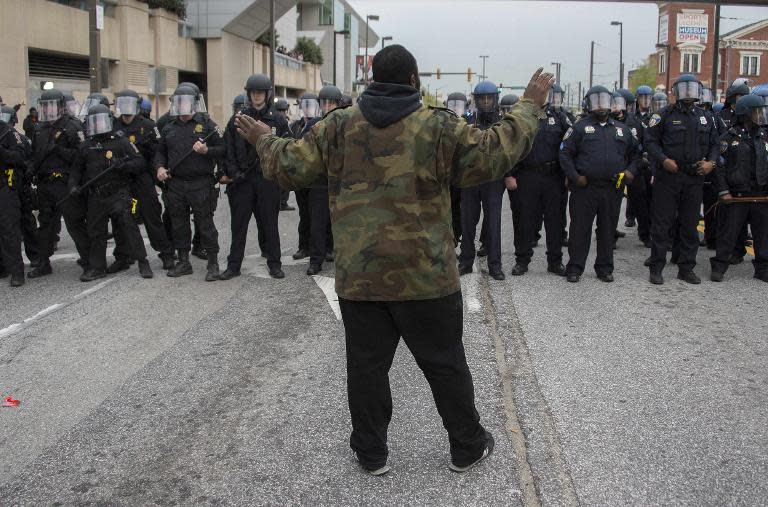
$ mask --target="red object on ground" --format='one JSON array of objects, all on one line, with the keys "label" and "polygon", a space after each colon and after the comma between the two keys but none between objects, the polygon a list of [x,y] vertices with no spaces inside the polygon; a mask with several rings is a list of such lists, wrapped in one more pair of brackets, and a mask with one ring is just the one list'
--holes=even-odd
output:
[{"label": "red object on ground", "polygon": [[20,401],[18,400],[13,399],[11,396],[7,396],[4,400],[2,404],[3,407],[16,407],[20,405]]}]

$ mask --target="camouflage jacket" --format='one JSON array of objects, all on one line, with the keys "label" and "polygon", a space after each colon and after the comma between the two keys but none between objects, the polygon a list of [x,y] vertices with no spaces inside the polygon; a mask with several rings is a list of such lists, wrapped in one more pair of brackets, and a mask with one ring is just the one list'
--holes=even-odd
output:
[{"label": "camouflage jacket", "polygon": [[323,175],[327,175],[336,267],[336,290],[339,297],[350,300],[383,301],[423,300],[443,297],[459,291],[460,286],[451,221],[450,185],[468,187],[499,179],[530,151],[543,111],[529,100],[522,100],[499,123],[486,131],[471,126],[447,110],[421,108],[387,127],[377,129],[365,119],[358,105],[334,111],[315,125],[300,141],[264,135],[256,144],[264,176],[276,180],[284,189],[299,189],[310,185]]}]

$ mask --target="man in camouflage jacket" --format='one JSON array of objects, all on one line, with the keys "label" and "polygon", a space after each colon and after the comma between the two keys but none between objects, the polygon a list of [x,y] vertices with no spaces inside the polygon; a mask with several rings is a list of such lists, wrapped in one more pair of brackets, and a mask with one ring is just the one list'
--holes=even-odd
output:
[{"label": "man in camouflage jacket", "polygon": [[257,147],[265,177],[277,180],[283,188],[298,190],[327,175],[332,227],[335,241],[336,283],[346,333],[349,404],[353,428],[350,444],[364,470],[376,476],[387,472],[387,429],[392,410],[388,373],[400,336],[405,341],[428,380],[450,441],[451,471],[464,472],[489,455],[494,446],[492,435],[481,426],[474,402],[474,391],[462,344],[463,306],[451,222],[450,186],[474,186],[501,177],[530,151],[553,77],[537,70],[522,101],[499,123],[485,131],[472,127],[448,110],[423,107],[420,101],[418,70],[414,57],[402,46],[392,45],[379,52],[373,60],[373,83],[354,106],[332,112],[299,141],[274,137],[266,126],[246,117],[235,120],[240,134]]}]

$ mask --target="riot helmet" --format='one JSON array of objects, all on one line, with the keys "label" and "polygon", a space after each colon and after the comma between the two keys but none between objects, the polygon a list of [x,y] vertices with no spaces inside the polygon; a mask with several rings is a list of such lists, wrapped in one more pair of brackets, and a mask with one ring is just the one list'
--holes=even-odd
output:
[{"label": "riot helmet", "polygon": [[621,92],[617,91],[612,93],[611,108],[611,115],[613,118],[621,121],[625,118],[627,111],[627,103],[625,98]]},{"label": "riot helmet", "polygon": [[749,94],[741,97],[736,103],[734,110],[734,112],[739,119],[749,118],[756,126],[768,126],[768,107],[760,96]]},{"label": "riot helmet", "polygon": [[707,105],[711,106],[714,101],[714,96],[712,88],[703,87],[702,89],[700,101],[699,101],[701,105]]},{"label": "riot helmet", "polygon": [[174,117],[183,116],[191,116],[196,113],[197,99],[195,90],[188,86],[181,85],[176,88],[174,95],[170,98],[171,104],[169,114]]},{"label": "riot helmet", "polygon": [[94,137],[112,132],[113,128],[113,122],[111,113],[109,107],[101,104],[96,104],[90,108],[86,117],[86,132],[89,137]]},{"label": "riot helmet", "polygon": [[152,102],[148,98],[144,98],[141,100],[140,107],[140,113],[148,118],[150,117],[152,110]]},{"label": "riot helmet", "polygon": [[254,74],[249,77],[246,82],[244,88],[249,106],[255,109],[258,108],[252,103],[251,92],[256,91],[261,91],[265,92],[265,102],[259,109],[266,107],[269,107],[272,99],[272,91],[273,89],[272,82],[269,77],[263,74]]},{"label": "riot helmet", "polygon": [[585,100],[586,110],[591,114],[595,114],[599,116],[607,116],[612,109],[613,99],[612,93],[608,89],[603,86],[597,85],[588,90],[585,96]]},{"label": "riot helmet", "polygon": [[337,87],[330,85],[323,87],[320,91],[318,97],[319,104],[323,114],[327,114],[340,105],[342,98],[342,93]]},{"label": "riot helmet", "polygon": [[652,98],[651,107],[651,111],[654,113],[658,113],[668,105],[668,100],[666,94],[662,92],[657,92],[659,93],[654,94]]},{"label": "riot helmet", "polygon": [[724,108],[724,104],[720,102],[714,104],[712,110],[715,114],[720,114]]},{"label": "riot helmet", "polygon": [[4,123],[12,127],[15,123],[15,111],[11,106],[2,105],[0,108],[0,123]]},{"label": "riot helmet", "polygon": [[737,79],[727,88],[726,93],[726,104],[730,105],[734,105],[739,99],[742,96],[750,94],[750,90],[748,85],[745,79]]},{"label": "riot helmet", "polygon": [[234,114],[241,112],[245,107],[247,100],[245,94],[239,94],[233,99],[232,108]]},{"label": "riot helmet", "polygon": [[65,97],[61,91],[55,89],[51,89],[43,92],[38,102],[38,120],[41,122],[53,122],[60,119],[66,107]]},{"label": "riot helmet", "polygon": [[63,92],[66,104],[67,111],[69,116],[76,117],[78,114],[80,109],[80,105],[71,92]]},{"label": "riot helmet", "polygon": [[475,88],[473,92],[473,96],[475,107],[479,114],[484,115],[495,113],[498,109],[499,97],[499,91],[496,85],[490,81],[481,81]]},{"label": "riot helmet", "polygon": [[634,93],[627,89],[620,89],[616,91],[623,97],[626,104],[626,111],[629,113],[634,113],[636,109],[636,97]]},{"label": "riot helmet", "polygon": [[288,111],[290,107],[288,103],[284,98],[281,98],[276,101],[275,105],[275,109],[278,111],[283,112],[287,112]]},{"label": "riot helmet", "polygon": [[765,104],[768,105],[768,84],[767,84],[757,86],[752,90],[752,94],[761,97]]},{"label": "riot helmet", "polygon": [[109,101],[106,96],[100,93],[92,93],[87,96],[85,100],[81,106],[80,111],[78,117],[84,121],[86,117],[89,113],[91,107],[100,104],[105,106],[109,109]]},{"label": "riot helmet", "polygon": [[637,88],[636,93],[636,99],[637,107],[643,110],[648,110],[651,106],[653,91],[651,87],[646,85],[642,85]]},{"label": "riot helmet", "polygon": [[206,114],[207,110],[206,103],[203,95],[200,90],[199,86],[194,83],[190,82],[183,82],[178,84],[181,86],[186,86],[191,88],[194,90],[196,99],[195,110],[196,113],[201,113]]},{"label": "riot helmet", "polygon": [[446,100],[445,105],[448,109],[452,110],[457,116],[463,116],[467,110],[467,96],[460,92],[455,92],[450,94],[449,94]]},{"label": "riot helmet", "polygon": [[115,116],[134,116],[139,113],[140,101],[140,97],[137,92],[129,89],[120,91],[116,94],[115,103]]},{"label": "riot helmet", "polygon": [[310,119],[315,118],[321,116],[321,111],[317,95],[310,93],[306,93],[302,95],[299,101],[299,106],[305,119]]},{"label": "riot helmet", "polygon": [[677,101],[685,103],[694,103],[699,101],[703,87],[702,83],[692,74],[682,74],[674,83],[673,88]]},{"label": "riot helmet", "polygon": [[559,84],[554,84],[549,93],[548,102],[550,107],[556,110],[561,110],[563,106],[564,98],[564,91]]},{"label": "riot helmet", "polygon": [[502,97],[499,104],[500,108],[503,113],[507,113],[511,111],[513,106],[519,101],[519,97],[514,94],[508,94]]}]

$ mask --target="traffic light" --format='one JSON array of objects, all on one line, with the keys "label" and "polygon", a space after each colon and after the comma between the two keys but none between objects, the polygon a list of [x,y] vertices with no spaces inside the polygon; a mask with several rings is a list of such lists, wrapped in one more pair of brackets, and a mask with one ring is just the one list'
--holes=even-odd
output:
[{"label": "traffic light", "polygon": [[472,83],[472,72],[471,68],[472,67],[468,68],[467,75],[468,82]]}]

